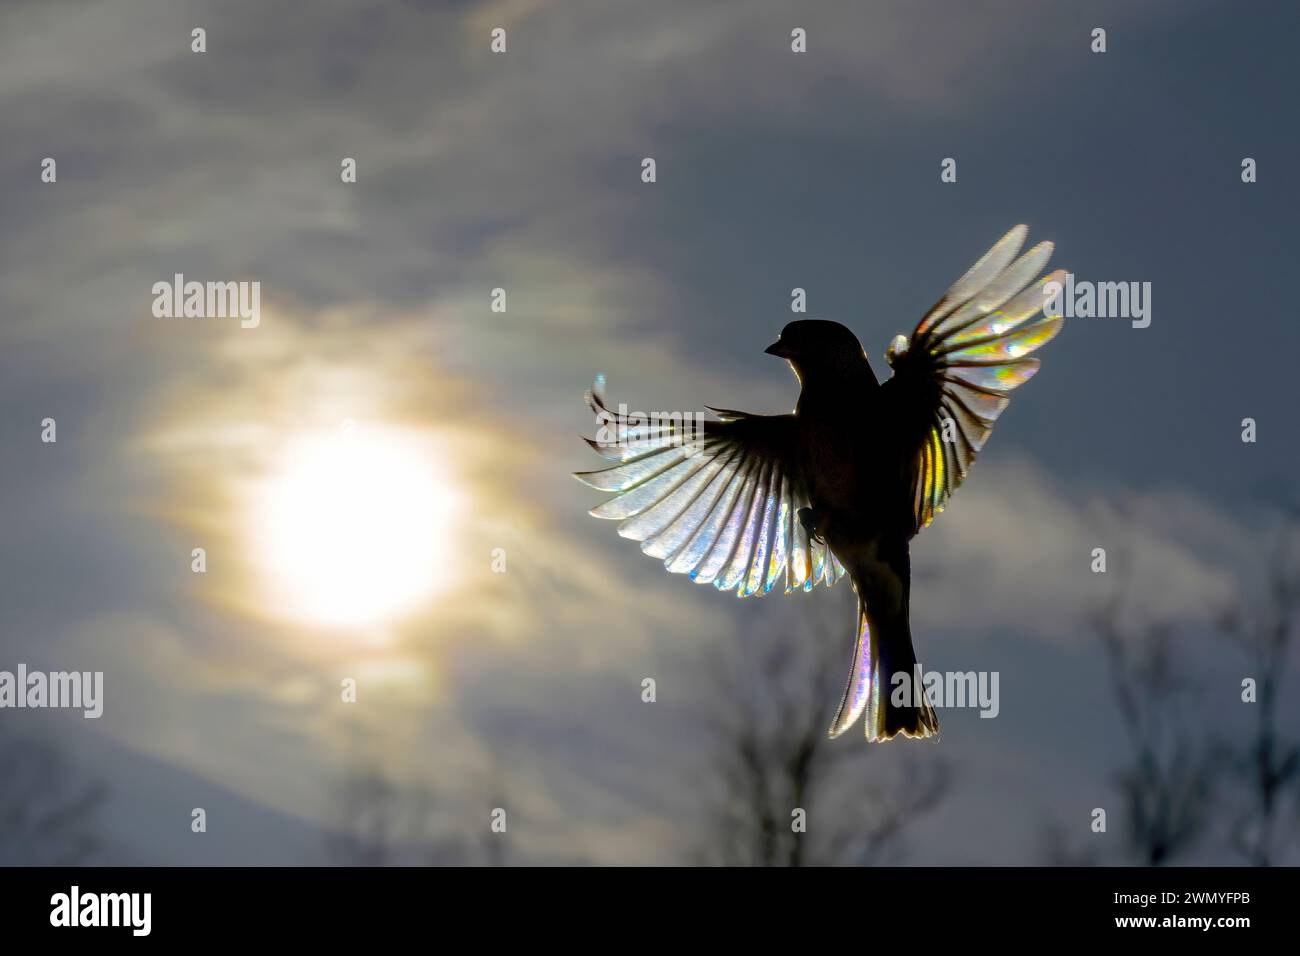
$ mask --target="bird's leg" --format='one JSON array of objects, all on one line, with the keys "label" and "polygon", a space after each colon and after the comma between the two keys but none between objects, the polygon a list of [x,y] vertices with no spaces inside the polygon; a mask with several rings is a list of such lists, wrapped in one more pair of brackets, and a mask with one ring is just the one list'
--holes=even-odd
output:
[{"label": "bird's leg", "polygon": [[816,509],[809,507],[803,507],[796,513],[803,527],[811,539],[819,543],[825,542],[819,530],[821,515]]}]

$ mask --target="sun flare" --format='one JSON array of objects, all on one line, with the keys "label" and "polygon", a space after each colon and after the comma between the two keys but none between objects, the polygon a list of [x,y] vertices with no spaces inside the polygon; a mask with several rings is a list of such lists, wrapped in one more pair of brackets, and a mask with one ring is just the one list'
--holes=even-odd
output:
[{"label": "sun flare", "polygon": [[283,461],[258,488],[253,498],[251,538],[275,613],[309,623],[340,628],[382,622],[407,613],[435,594],[446,581],[449,541],[458,495],[439,465],[433,449],[418,434],[399,429],[366,426],[325,434],[303,436],[288,445]]}]

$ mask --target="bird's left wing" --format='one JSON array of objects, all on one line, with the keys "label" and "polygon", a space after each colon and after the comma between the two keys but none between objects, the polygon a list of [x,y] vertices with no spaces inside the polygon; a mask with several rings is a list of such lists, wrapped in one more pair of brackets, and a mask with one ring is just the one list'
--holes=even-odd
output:
[{"label": "bird's left wing", "polygon": [[628,421],[609,411],[603,399],[603,377],[599,377],[585,398],[598,420],[598,438],[586,441],[595,451],[618,464],[574,476],[593,488],[617,494],[590,512],[595,517],[621,520],[619,535],[641,542],[643,552],[661,559],[670,572],[687,574],[698,583],[711,583],[720,590],[734,590],[741,597],[766,593],[779,585],[784,592],[832,583],[846,573],[825,544],[810,538],[797,514],[810,503],[797,462],[794,415],[765,416],[713,409],[720,420],[701,422],[702,429],[680,418]]},{"label": "bird's left wing", "polygon": [[1043,241],[1016,259],[1027,233],[1025,225],[1014,227],[954,285],[920,322],[908,340],[899,335],[886,353],[895,375],[884,383],[890,410],[914,455],[913,506],[916,532],[930,523],[965,476],[1000,415],[1010,402],[1009,393],[1034,375],[1040,362],[1027,356],[1057,334],[1064,319],[1044,315],[1045,285],[1065,282],[1063,269],[1037,279],[1053,251],[1052,243]]}]

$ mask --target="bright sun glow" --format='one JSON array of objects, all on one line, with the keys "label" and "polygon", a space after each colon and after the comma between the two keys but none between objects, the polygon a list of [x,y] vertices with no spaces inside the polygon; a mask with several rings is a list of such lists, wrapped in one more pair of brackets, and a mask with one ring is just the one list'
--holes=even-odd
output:
[{"label": "bright sun glow", "polygon": [[349,432],[306,437],[292,443],[281,466],[258,490],[253,511],[256,557],[272,585],[269,592],[277,613],[326,626],[355,626],[385,621],[411,610],[430,597],[446,579],[456,495],[428,446],[411,432],[360,425]]}]

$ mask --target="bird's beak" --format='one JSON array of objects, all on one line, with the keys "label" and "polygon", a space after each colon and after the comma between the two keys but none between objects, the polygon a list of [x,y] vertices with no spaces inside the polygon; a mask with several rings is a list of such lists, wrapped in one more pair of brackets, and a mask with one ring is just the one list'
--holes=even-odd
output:
[{"label": "bird's beak", "polygon": [[768,354],[784,358],[790,357],[788,351],[782,342],[778,340],[764,350],[766,355]]}]

